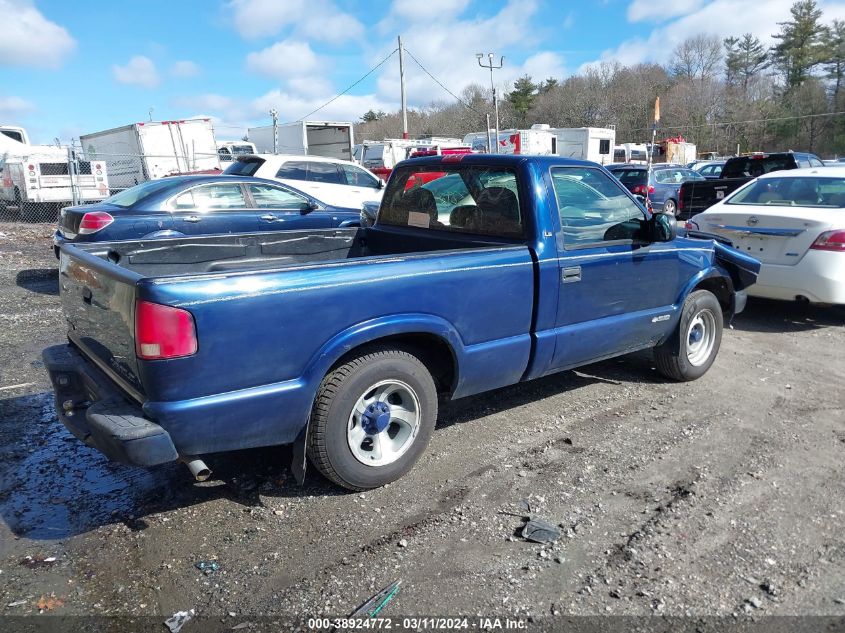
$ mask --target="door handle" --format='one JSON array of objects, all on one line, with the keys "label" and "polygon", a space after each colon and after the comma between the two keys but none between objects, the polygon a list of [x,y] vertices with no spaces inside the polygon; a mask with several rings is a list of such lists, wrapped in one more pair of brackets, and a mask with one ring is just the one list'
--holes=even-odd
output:
[{"label": "door handle", "polygon": [[577,282],[581,281],[581,269],[580,265],[575,267],[568,267],[562,269],[562,283],[570,283]]},{"label": "door handle", "polygon": [[266,221],[274,221],[278,219],[275,215],[271,214],[265,214],[259,217],[259,219]]},{"label": "door handle", "polygon": [[200,222],[202,218],[199,216],[194,216],[196,215],[192,216],[188,216],[184,218],[184,221],[194,223]]}]

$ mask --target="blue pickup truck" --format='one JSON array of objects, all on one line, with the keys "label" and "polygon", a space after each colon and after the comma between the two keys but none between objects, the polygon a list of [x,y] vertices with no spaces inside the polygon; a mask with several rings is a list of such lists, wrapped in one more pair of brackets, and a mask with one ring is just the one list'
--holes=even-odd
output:
[{"label": "blue pickup truck", "polygon": [[[658,369],[671,380],[692,380],[706,373],[718,353],[723,325],[745,306],[745,288],[756,281],[758,261],[707,237],[677,237],[672,220],[664,214],[649,215],[620,183],[597,164],[551,157],[461,155],[411,159],[393,169],[375,226],[86,244],[63,244],[60,259],[60,293],[69,326],[69,344],[46,349],[43,356],[53,384],[60,419],[78,438],[116,460],[145,467],[182,459],[197,477],[208,476],[203,454],[270,445],[293,444],[294,472],[300,480],[309,462],[338,485],[359,491],[386,484],[407,473],[425,449],[435,427],[439,398],[460,398],[638,350],[653,349]],[[440,188],[419,186],[439,178],[461,180]]]}]

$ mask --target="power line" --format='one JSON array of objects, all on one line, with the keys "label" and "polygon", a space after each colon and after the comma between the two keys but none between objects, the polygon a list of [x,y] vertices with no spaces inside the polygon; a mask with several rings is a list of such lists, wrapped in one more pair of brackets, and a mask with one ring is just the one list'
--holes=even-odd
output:
[{"label": "power line", "polygon": [[392,51],[381,61],[364,75],[344,90],[325,103],[314,110],[296,120],[297,121],[302,121],[310,116],[326,107],[358,85],[390,59],[398,50],[398,47]]},{"label": "power line", "polygon": [[[756,119],[741,121],[717,122],[694,125],[666,126],[660,126],[660,130],[679,130],[707,128],[755,123],[765,123],[781,121],[806,119],[811,118],[845,115],[845,111],[840,111],[836,112],[793,116]],[[646,128],[638,128],[630,130],[630,132],[650,131],[652,127]]]},{"label": "power line", "polygon": [[419,67],[434,81],[445,91],[467,108],[479,114],[483,114],[456,95],[428,71],[406,47],[404,50]]}]

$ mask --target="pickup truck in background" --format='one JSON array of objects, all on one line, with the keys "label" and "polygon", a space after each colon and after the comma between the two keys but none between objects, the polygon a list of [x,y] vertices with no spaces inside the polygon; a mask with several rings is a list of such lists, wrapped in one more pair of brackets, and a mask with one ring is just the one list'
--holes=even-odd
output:
[{"label": "pickup truck in background", "polygon": [[720,178],[686,182],[681,186],[678,197],[677,218],[685,220],[715,204],[740,187],[756,177],[773,171],[793,169],[804,167],[824,167],[822,161],[813,154],[794,152],[779,153],[758,153],[730,158],[725,162]]},{"label": "pickup truck in background", "polygon": [[[745,288],[754,283],[760,264],[754,259],[711,239],[675,236],[673,221],[664,214],[649,215],[626,189],[598,164],[555,157],[468,155],[433,156],[403,161],[392,172],[375,225],[368,227],[61,245],[60,294],[69,325],[68,344],[46,349],[43,356],[53,384],[60,419],[78,438],[116,460],[145,467],[182,459],[197,477],[209,476],[202,454],[293,443],[293,471],[301,482],[307,459],[327,477],[347,489],[362,490],[383,485],[405,474],[423,453],[435,427],[439,398],[461,398],[638,350],[653,349],[658,369],[672,381],[697,379],[709,369],[719,350],[723,325],[745,306]],[[408,182],[425,182],[432,172],[457,182],[433,191]]]}]

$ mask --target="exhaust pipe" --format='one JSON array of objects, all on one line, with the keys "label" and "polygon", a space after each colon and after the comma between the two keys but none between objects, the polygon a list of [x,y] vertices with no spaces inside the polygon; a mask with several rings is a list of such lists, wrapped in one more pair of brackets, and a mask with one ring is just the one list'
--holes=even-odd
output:
[{"label": "exhaust pipe", "polygon": [[211,469],[206,465],[204,461],[198,458],[190,456],[182,456],[180,459],[187,467],[196,481],[201,482],[208,480],[212,473]]}]

